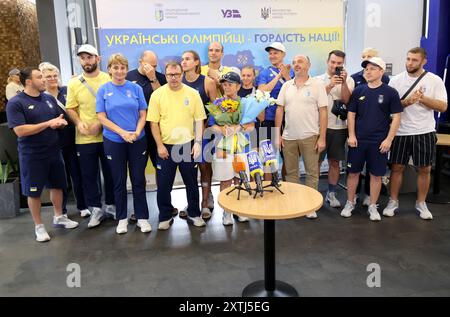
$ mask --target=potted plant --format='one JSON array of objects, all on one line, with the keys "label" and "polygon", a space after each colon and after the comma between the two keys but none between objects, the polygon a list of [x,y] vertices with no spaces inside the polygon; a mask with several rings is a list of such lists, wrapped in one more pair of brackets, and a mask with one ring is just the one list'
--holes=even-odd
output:
[{"label": "potted plant", "polygon": [[18,170],[18,164],[13,162],[9,158],[6,162],[1,160],[0,177],[0,219],[10,218],[15,217],[19,214],[20,210],[20,190]]}]

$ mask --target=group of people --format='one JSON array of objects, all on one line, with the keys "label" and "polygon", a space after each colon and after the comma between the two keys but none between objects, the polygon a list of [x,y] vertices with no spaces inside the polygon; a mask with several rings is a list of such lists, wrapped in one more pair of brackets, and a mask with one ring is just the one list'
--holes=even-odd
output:
[{"label": "group of people", "polygon": [[[426,53],[422,48],[413,48],[407,53],[406,71],[390,79],[385,75],[386,65],[373,48],[363,51],[362,71],[351,76],[345,71],[345,53],[337,49],[329,53],[326,73],[314,78],[309,73],[311,62],[307,55],[295,55],[291,64],[285,64],[286,47],[277,41],[265,48],[271,65],[257,75],[254,67],[247,66],[238,71],[221,63],[224,52],[222,43],[214,42],[208,46],[208,63],[202,66],[198,53],[192,50],[183,52],[180,62],[168,62],[164,68],[164,74],[157,71],[158,63],[156,54],[151,51],[142,52],[137,69],[130,70],[127,58],[119,53],[109,57],[106,74],[99,69],[100,57],[95,47],[87,44],[80,46],[77,54],[84,73],[72,78],[66,87],[61,86],[58,68],[48,63],[42,63],[39,68],[25,68],[17,74],[24,89],[7,102],[8,123],[18,137],[22,193],[26,196],[35,225],[36,240],[41,242],[51,240],[40,217],[40,196],[44,187],[49,187],[54,208],[53,226],[73,229],[79,224],[67,217],[67,180],[71,181],[81,217],[90,217],[88,227],[93,228],[109,217],[118,220],[116,233],[127,233],[128,223],[126,181],[129,174],[132,188],[134,217],[142,232],[151,232],[146,194],[145,168],[149,157],[156,171],[159,230],[168,230],[177,214],[194,226],[202,227],[211,216],[215,204],[210,185],[213,179],[220,181],[220,190],[231,186],[235,175],[230,161],[214,146],[221,137],[240,132],[258,134],[258,140],[270,139],[283,154],[286,182],[299,182],[299,158],[303,157],[306,173],[306,185],[317,190],[320,167],[326,156],[329,162],[327,201],[332,207],[341,208],[336,192],[342,161],[347,163],[347,201],[341,213],[342,217],[350,217],[355,206],[358,181],[361,172],[366,168],[366,203],[371,220],[381,220],[376,205],[387,164],[391,163],[391,197],[382,215],[393,216],[398,206],[398,194],[404,167],[412,155],[414,164],[419,167],[417,208],[422,219],[433,219],[425,203],[430,180],[431,167],[435,154],[435,130],[434,111],[444,112],[448,106],[445,86],[438,76],[425,71]],[[218,124],[205,106],[222,96],[235,101],[255,93],[256,89],[267,91],[277,102],[263,110],[254,121],[243,125]],[[177,168],[185,184],[188,204],[181,211],[174,207],[170,198]],[[233,225],[233,215],[224,210],[222,221],[224,225]],[[201,181],[201,200],[198,188],[198,169]],[[248,222],[247,217],[236,217],[237,222]],[[317,213],[311,213],[308,218],[317,218]],[[102,205],[102,192],[106,200]]]}]

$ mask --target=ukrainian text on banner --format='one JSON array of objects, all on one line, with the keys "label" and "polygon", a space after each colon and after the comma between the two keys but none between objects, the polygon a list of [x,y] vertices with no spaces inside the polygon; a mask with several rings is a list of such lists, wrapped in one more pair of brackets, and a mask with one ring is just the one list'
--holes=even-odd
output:
[{"label": "ukrainian text on banner", "polygon": [[343,0],[325,0],[321,1],[309,0],[262,1],[252,0],[242,1],[230,0],[225,3],[204,0],[180,1],[176,0],[168,1],[130,0],[124,5],[122,1],[114,0],[96,0],[100,53],[104,56],[103,68],[109,55],[120,52],[127,56],[131,68],[136,65],[142,51],[149,49],[155,51],[160,58],[160,70],[168,60],[179,59],[183,51],[193,49],[199,53],[203,64],[207,62],[207,47],[210,42],[217,41],[225,45],[223,65],[239,67],[252,64],[258,69],[269,66],[269,61],[263,48],[275,41],[281,42],[288,48],[285,62],[289,63],[296,54],[304,54],[310,56],[312,63],[311,74],[315,75],[325,71],[325,61],[329,51],[343,48],[344,32]]}]

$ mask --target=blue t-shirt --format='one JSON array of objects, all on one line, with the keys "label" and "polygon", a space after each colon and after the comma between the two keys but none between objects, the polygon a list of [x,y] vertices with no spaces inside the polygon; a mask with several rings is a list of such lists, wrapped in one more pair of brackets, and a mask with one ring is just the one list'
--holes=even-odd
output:
[{"label": "blue t-shirt", "polygon": [[[143,75],[139,73],[138,69],[135,69],[128,72],[127,75],[126,79],[133,83],[135,83],[142,87],[144,94],[147,105],[154,90],[153,89],[150,81],[146,75]],[[161,86],[165,85],[167,82],[165,75],[161,73],[156,71],[155,74],[157,79]]]},{"label": "blue t-shirt", "polygon": [[[262,70],[256,79],[256,87],[261,85],[270,83],[279,72],[280,72],[278,68],[271,66]],[[271,121],[275,121],[275,116],[277,105],[269,105],[265,110],[265,120]],[[270,96],[275,99],[277,99],[282,86],[286,79],[282,79],[283,83],[280,80],[277,83],[273,89],[270,93]],[[294,71],[291,69],[290,73],[291,79],[295,77]]]},{"label": "blue t-shirt", "polygon": [[[111,82],[106,83],[100,87],[97,93],[96,104],[96,113],[105,112],[108,119],[126,131],[133,132],[135,131],[139,120],[141,110],[147,110],[147,105],[142,88],[140,86],[129,81],[126,81],[124,85],[116,85]],[[121,136],[105,127],[104,126],[103,136],[109,140],[114,142],[123,143],[125,142]],[[145,134],[144,129],[143,129],[138,139],[141,139]]]},{"label": "blue t-shirt", "polygon": [[369,88],[367,84],[359,86],[353,91],[348,109],[348,111],[356,113],[356,118],[355,131],[358,142],[362,142],[376,144],[380,144],[388,135],[390,127],[390,114],[401,113],[403,110],[398,92],[393,88],[383,83],[379,88]]},{"label": "blue t-shirt", "polygon": [[[10,99],[7,104],[6,109],[9,128],[13,129],[18,126],[30,124],[38,124],[55,118],[63,113],[53,96],[43,93],[36,97],[29,96],[25,92],[21,92],[16,96]],[[20,155],[24,155],[31,156],[38,159],[54,156],[60,149],[59,129],[51,129],[50,127],[38,133],[33,135],[18,138],[18,149]]]}]

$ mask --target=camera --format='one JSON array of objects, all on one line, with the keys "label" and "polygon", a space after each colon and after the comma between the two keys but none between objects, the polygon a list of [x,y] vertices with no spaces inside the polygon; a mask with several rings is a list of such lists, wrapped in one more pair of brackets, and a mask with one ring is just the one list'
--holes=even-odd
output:
[{"label": "camera", "polygon": [[341,76],[342,70],[343,72],[343,67],[336,67],[335,70],[335,75],[337,76]]}]

